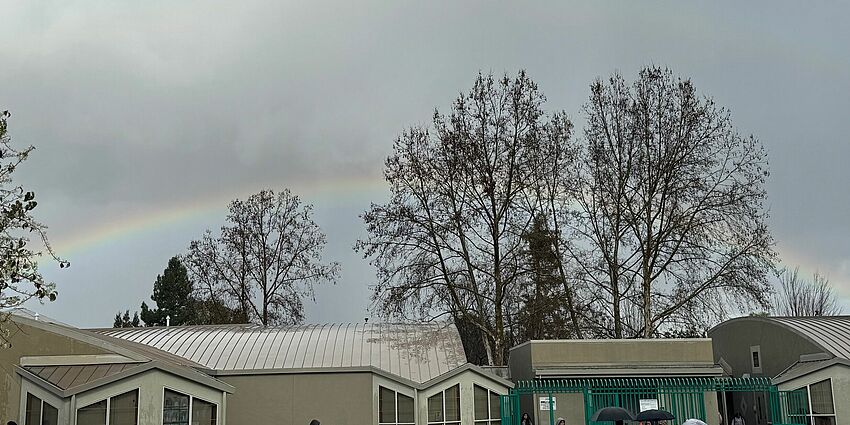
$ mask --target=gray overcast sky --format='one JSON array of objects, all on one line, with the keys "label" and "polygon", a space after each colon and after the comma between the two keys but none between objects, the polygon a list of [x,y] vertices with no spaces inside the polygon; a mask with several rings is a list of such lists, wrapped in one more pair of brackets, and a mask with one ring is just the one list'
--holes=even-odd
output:
[{"label": "gray overcast sky", "polygon": [[548,97],[548,110],[565,109],[580,124],[579,110],[592,80],[618,70],[631,79],[642,65],[661,64],[692,78],[699,90],[731,109],[738,130],[758,136],[769,150],[772,173],[769,184],[772,229],[784,262],[810,273],[817,269],[829,275],[847,306],[850,298],[850,210],[847,125],[850,108],[850,8],[847,4],[783,2],[513,2],[258,2],[65,2],[7,1],[0,5],[0,108],[11,110],[10,133],[17,144],[35,144],[37,151],[19,172],[18,181],[38,192],[38,216],[49,225],[55,248],[73,264],[64,272],[49,264],[44,272],[59,285],[59,301],[30,308],[80,326],[109,326],[116,310],[136,307],[150,295],[154,277],[204,229],[221,226],[227,201],[265,188],[289,187],[315,206],[316,218],[328,235],[327,257],[343,263],[340,284],[317,290],[317,304],[308,305],[309,322],[358,321],[365,317],[373,270],[350,249],[363,227],[357,215],[371,203],[386,198],[380,174],[393,139],[407,125],[428,122],[434,108],[446,109],[458,92],[469,88],[478,70],[500,73],[527,69]]}]

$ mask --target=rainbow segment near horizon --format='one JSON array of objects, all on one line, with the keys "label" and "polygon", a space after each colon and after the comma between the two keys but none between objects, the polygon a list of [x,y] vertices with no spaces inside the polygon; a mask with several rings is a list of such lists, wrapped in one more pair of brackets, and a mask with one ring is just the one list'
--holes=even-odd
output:
[{"label": "rainbow segment near horizon", "polygon": [[[156,212],[132,215],[91,229],[86,229],[67,239],[54,241],[53,246],[61,258],[70,260],[73,265],[73,256],[99,246],[130,239],[147,231],[191,220],[208,214],[221,213],[223,219],[228,203],[236,198],[243,198],[259,191],[261,187],[286,187],[279,185],[264,185],[202,200],[194,200],[190,203],[170,205]],[[320,180],[312,182],[302,182],[288,186],[292,192],[311,204],[341,195],[364,194],[386,189],[386,183],[378,176],[346,176],[343,178]],[[787,247],[778,247],[787,264],[800,265],[801,274],[810,275],[819,269],[813,261]],[[841,276],[839,272],[834,286],[840,295],[850,299],[850,282],[843,284],[842,277],[850,279],[850,276]],[[830,275],[829,271],[820,270]]]},{"label": "rainbow segment near horizon", "polygon": [[265,188],[271,188],[277,192],[286,186],[303,201],[312,205],[347,195],[367,194],[374,193],[386,188],[386,184],[380,177],[370,176],[345,176],[344,178],[330,179],[284,185],[262,185],[225,194],[221,194],[204,199],[194,199],[187,203],[168,205],[154,212],[130,215],[94,228],[87,228],[70,237],[52,242],[53,248],[61,258],[70,260],[73,265],[73,256],[97,247],[129,239],[149,231],[213,214],[220,213],[223,220],[229,203],[234,199],[242,199]]}]

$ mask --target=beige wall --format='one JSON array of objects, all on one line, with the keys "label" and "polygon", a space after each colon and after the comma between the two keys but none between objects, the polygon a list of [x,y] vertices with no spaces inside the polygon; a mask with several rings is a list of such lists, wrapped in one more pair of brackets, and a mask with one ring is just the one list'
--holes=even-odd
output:
[{"label": "beige wall", "polygon": [[15,366],[19,365],[21,356],[68,355],[101,354],[108,354],[109,352],[81,341],[20,323],[8,323],[4,324],[14,330],[11,339],[12,347],[7,349],[0,348],[0,424],[19,417],[19,410],[21,386],[21,378],[15,371]]},{"label": "beige wall", "polygon": [[651,364],[714,364],[711,339],[655,339],[653,340],[570,340],[536,341],[530,342],[532,367],[578,364],[626,364],[630,365]]},{"label": "beige wall", "polygon": [[247,375],[218,376],[219,379],[235,387],[235,393],[228,396],[227,403],[228,423],[234,425],[250,424],[254,425],[307,425],[311,419],[318,419],[323,424],[372,424],[373,408],[372,373],[366,372],[352,372],[350,373],[323,373]]},{"label": "beige wall", "polygon": [[[158,425],[162,423],[162,415],[164,391],[167,388],[209,402],[214,403],[217,407],[217,423],[224,425],[225,405],[225,398],[222,392],[165,372],[154,370],[150,370],[133,376],[80,393],[73,397],[68,397],[61,399],[36,384],[24,379],[21,384],[22,392],[28,392],[51,404],[59,409],[59,424],[75,424],[76,409],[134,390],[139,390],[139,425]],[[21,398],[19,402],[20,412],[16,420],[22,425],[24,424],[23,412],[25,408],[25,399]]]},{"label": "beige wall", "polygon": [[417,424],[427,424],[427,399],[438,392],[459,384],[461,388],[461,418],[463,424],[471,424],[473,420],[473,386],[478,385],[500,394],[507,394],[508,388],[473,371],[466,371],[423,390],[417,390],[410,385],[369,372],[346,372],[218,376],[219,379],[235,387],[236,391],[227,400],[228,424],[307,425],[311,419],[318,419],[323,424],[378,424],[379,390],[381,386],[414,398]]},{"label": "beige wall", "polygon": [[850,367],[842,365],[834,365],[783,383],[778,385],[779,390],[785,391],[794,390],[828,379],[832,379],[832,388],[833,398],[836,416],[836,425],[850,425]]},{"label": "beige wall", "polygon": [[220,391],[216,390],[168,373],[156,370],[151,370],[77,395],[75,401],[76,407],[72,405],[70,411],[75,412],[79,408],[136,389],[140,389],[139,402],[139,425],[157,425],[162,424],[162,416],[164,392],[166,388],[178,392],[216,404],[218,417],[217,424],[227,425],[222,420],[224,415],[225,403],[224,394]]},{"label": "beige wall", "polygon": [[[428,409],[427,402],[428,398],[446,389],[456,385],[460,385],[460,393],[461,423],[464,425],[469,424],[473,424],[474,416],[474,386],[477,385],[499,394],[503,395],[508,393],[508,388],[473,371],[467,369],[467,371],[435,384],[428,388],[418,392],[417,405],[417,423],[423,425],[427,424],[427,415]],[[377,423],[376,419],[373,423]]]},{"label": "beige wall", "polygon": [[[799,360],[800,355],[818,353],[824,351],[807,339],[783,326],[760,318],[747,318],[728,321],[712,329],[709,334],[714,342],[714,353],[715,361],[719,362],[721,358],[732,368],[732,375],[739,378],[744,374],[759,376],[774,377]],[[757,373],[753,370],[751,346],[758,346],[760,350],[760,359],[761,373]]]}]

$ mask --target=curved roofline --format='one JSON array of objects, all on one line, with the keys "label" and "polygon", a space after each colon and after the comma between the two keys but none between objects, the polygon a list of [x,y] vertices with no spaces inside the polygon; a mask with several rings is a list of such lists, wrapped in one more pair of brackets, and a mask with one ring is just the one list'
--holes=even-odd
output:
[{"label": "curved roofline", "polygon": [[751,321],[767,323],[783,328],[801,337],[815,346],[819,348],[824,352],[836,357],[835,353],[830,349],[826,347],[820,342],[808,335],[780,320],[774,319],[802,319],[817,320],[822,319],[827,320],[830,318],[850,318],[850,315],[841,315],[837,316],[807,316],[803,317],[793,316],[743,316],[730,319],[720,323],[709,329],[706,333],[710,336],[712,332],[718,329],[734,323],[746,321]]}]

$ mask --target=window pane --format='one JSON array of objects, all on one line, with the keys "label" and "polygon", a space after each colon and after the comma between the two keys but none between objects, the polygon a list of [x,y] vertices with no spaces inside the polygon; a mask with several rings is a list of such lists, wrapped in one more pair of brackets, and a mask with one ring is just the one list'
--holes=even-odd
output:
[{"label": "window pane", "polygon": [[110,425],[137,425],[138,409],[138,390],[134,390],[111,398],[109,410],[110,410]]},{"label": "window pane", "polygon": [[812,413],[815,414],[833,414],[834,410],[831,385],[831,381],[828,379],[810,386]]},{"label": "window pane", "polygon": [[41,411],[41,399],[31,394],[27,393],[26,412],[25,421],[25,425],[39,425],[40,421]]},{"label": "window pane", "polygon": [[490,391],[490,419],[501,419],[500,410],[500,404],[499,395]]},{"label": "window pane", "polygon": [[163,425],[188,425],[189,421],[189,396],[168,390],[165,390],[164,404],[163,409]]},{"label": "window pane", "polygon": [[395,392],[383,387],[379,387],[379,423],[384,423],[391,424],[395,423]]},{"label": "window pane", "polygon": [[474,387],[474,419],[478,420],[481,419],[488,419],[488,390],[485,389],[476,385]]},{"label": "window pane", "polygon": [[754,351],[752,352],[753,360],[753,367],[755,368],[759,368],[760,366],[759,352],[758,351]]},{"label": "window pane", "polygon": [[106,411],[107,403],[106,399],[101,401],[84,407],[77,410],[77,425],[105,425],[107,412]]},{"label": "window pane", "polygon": [[193,399],[192,404],[192,425],[216,425],[216,404],[197,399]]},{"label": "window pane", "polygon": [[814,425],[835,425],[835,416],[814,416]]},{"label": "window pane", "polygon": [[460,402],[459,385],[455,386],[450,388],[445,391],[446,405],[446,411],[445,413],[447,421],[460,421]]},{"label": "window pane", "polygon": [[443,396],[442,392],[428,398],[428,422],[443,422]]},{"label": "window pane", "polygon": [[414,406],[414,402],[413,398],[406,396],[402,394],[398,394],[398,423],[409,423],[411,424],[415,422]]},{"label": "window pane", "polygon": [[43,405],[43,410],[42,414],[41,425],[58,425],[58,409],[54,407],[48,403],[44,402]]}]

